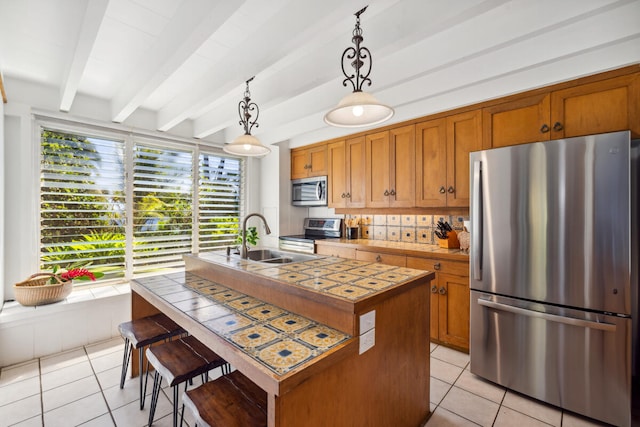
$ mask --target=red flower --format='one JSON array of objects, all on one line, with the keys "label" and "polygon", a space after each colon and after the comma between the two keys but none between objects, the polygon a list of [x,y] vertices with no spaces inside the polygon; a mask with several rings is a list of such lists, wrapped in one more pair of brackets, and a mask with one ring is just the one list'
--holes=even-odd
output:
[{"label": "red flower", "polygon": [[96,276],[91,272],[84,268],[74,268],[60,274],[61,281],[67,281],[72,280],[76,278],[87,278],[93,281],[96,281]]}]

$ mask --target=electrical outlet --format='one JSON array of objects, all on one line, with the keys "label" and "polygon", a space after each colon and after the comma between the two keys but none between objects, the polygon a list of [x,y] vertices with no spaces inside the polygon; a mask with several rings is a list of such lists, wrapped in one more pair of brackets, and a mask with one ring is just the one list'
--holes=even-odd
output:
[{"label": "electrical outlet", "polygon": [[359,331],[361,335],[375,327],[375,310],[371,311],[361,315],[360,316]]},{"label": "electrical outlet", "polygon": [[375,328],[359,336],[359,354],[362,354],[371,348],[375,345]]}]

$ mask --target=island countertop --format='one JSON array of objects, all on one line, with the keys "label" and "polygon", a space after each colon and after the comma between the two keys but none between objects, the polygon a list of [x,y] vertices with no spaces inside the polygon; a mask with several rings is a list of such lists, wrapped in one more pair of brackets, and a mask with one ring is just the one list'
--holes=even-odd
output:
[{"label": "island countertop", "polygon": [[[319,256],[315,259],[274,266],[265,263],[243,260],[219,253],[185,256],[187,272],[138,280],[132,284],[132,318],[138,318],[158,310],[165,313],[268,392],[268,422],[271,427],[298,426],[302,420],[308,426],[335,425],[421,425],[429,414],[429,285],[435,273],[346,259]],[[387,395],[388,404],[380,405],[380,397]]]}]

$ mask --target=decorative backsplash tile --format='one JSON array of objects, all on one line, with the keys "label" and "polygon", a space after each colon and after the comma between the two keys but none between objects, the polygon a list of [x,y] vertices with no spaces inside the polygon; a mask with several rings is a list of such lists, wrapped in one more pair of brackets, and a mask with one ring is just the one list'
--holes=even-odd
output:
[{"label": "decorative backsplash tile", "polygon": [[387,215],[387,225],[390,226],[400,226],[401,224],[401,215]]},{"label": "decorative backsplash tile", "polygon": [[[401,228],[397,226],[387,226],[387,238],[386,240],[391,241],[398,242],[396,241],[401,241]],[[399,217],[395,217],[398,218],[399,220]]]},{"label": "decorative backsplash tile", "polygon": [[390,241],[427,244],[437,244],[437,239],[434,233],[438,220],[447,221],[455,231],[462,231],[464,227],[463,221],[468,220],[467,217],[456,215],[412,215],[404,214],[382,215],[373,215],[363,214],[361,215],[347,215],[346,218],[358,218],[360,221],[361,239],[387,240]]}]

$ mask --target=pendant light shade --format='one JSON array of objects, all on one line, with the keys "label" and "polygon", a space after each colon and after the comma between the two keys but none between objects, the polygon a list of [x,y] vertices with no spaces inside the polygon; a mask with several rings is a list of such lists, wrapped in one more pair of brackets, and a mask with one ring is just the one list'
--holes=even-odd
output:
[{"label": "pendant light shade", "polygon": [[378,124],[387,120],[393,116],[394,110],[387,106],[382,104],[372,95],[366,92],[354,92],[345,96],[338,104],[338,106],[331,110],[325,115],[324,119],[327,124],[338,127],[359,127]]},{"label": "pendant light shade", "polygon": [[[228,153],[241,156],[263,156],[271,152],[270,148],[264,145],[255,137],[250,133],[253,126],[259,127],[257,121],[259,114],[259,109],[256,103],[251,101],[251,95],[249,89],[249,84],[255,77],[255,76],[246,81],[246,87],[243,99],[238,103],[238,111],[240,118],[239,124],[243,126],[245,133],[239,136],[231,143],[224,146],[223,150]],[[255,118],[251,121],[252,112],[255,112]]]},{"label": "pendant light shade", "polygon": [[[353,88],[353,92],[342,99],[335,108],[326,113],[323,120],[330,125],[340,127],[360,127],[378,124],[387,120],[393,116],[394,110],[390,107],[381,103],[372,95],[362,90],[363,84],[371,85],[370,75],[372,67],[372,58],[369,49],[361,45],[363,39],[360,24],[360,16],[368,6],[355,13],[357,19],[352,39],[355,47],[349,47],[343,51],[341,65],[344,76],[343,85],[346,86],[349,81]],[[346,73],[345,64],[351,65],[355,69],[355,73]]]}]

